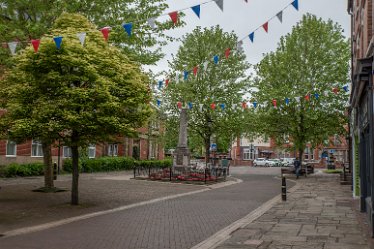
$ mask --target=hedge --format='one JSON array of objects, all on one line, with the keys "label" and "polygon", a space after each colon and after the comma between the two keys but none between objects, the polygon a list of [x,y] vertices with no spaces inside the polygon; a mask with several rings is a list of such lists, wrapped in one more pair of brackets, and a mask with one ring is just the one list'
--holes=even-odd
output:
[{"label": "hedge", "polygon": [[[81,172],[101,172],[110,171],[127,170],[131,170],[135,167],[157,167],[164,168],[172,166],[172,160],[142,160],[138,161],[131,158],[121,157],[100,157],[102,158],[88,159],[80,160],[79,168]],[[65,159],[63,164],[63,168],[65,172],[72,172],[72,159]]]},{"label": "hedge", "polygon": [[39,176],[44,174],[44,167],[43,163],[36,163],[22,164],[18,164],[14,163],[6,166],[0,166],[0,176],[7,177],[14,177],[19,176],[23,177],[28,176]]}]

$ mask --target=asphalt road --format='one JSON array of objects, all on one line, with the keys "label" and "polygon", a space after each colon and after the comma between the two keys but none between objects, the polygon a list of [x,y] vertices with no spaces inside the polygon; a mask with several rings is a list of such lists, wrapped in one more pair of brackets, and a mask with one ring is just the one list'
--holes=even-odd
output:
[{"label": "asphalt road", "polygon": [[11,237],[0,238],[0,249],[32,248],[39,249],[45,248],[72,249],[86,249],[147,248],[151,249],[166,248],[187,249],[197,244],[223,228],[243,217],[262,204],[280,193],[281,188],[279,179],[274,176],[280,173],[280,169],[268,168],[243,168],[231,168],[231,175],[244,181],[241,183],[196,194],[159,202],[95,217],[40,231]]}]

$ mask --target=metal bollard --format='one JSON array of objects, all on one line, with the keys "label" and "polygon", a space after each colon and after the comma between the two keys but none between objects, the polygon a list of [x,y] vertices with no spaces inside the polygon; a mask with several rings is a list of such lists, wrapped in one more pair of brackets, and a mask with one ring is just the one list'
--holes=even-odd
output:
[{"label": "metal bollard", "polygon": [[56,161],[53,165],[53,180],[57,180],[57,173],[58,169]]},{"label": "metal bollard", "polygon": [[282,201],[286,201],[287,199],[287,194],[286,183],[286,179],[283,175],[282,177]]}]

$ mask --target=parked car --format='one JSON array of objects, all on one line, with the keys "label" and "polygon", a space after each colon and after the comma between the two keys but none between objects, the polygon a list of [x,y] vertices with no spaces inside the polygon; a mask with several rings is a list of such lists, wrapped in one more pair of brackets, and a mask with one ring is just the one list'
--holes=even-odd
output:
[{"label": "parked car", "polygon": [[295,158],[283,158],[281,159],[283,163],[283,165],[281,166],[288,167],[293,166],[293,164],[295,160]]},{"label": "parked car", "polygon": [[279,159],[267,159],[272,162],[273,162],[273,165],[269,165],[271,166],[278,167],[282,167],[283,166],[283,162]]},{"label": "parked car", "polygon": [[271,166],[275,166],[275,162],[265,158],[258,158],[253,161],[253,165],[254,167],[261,166],[269,167]]}]

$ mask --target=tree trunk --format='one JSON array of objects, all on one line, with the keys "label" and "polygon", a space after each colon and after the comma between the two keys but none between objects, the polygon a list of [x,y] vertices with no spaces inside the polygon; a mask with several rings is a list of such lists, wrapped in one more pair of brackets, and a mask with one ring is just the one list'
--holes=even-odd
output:
[{"label": "tree trunk", "polygon": [[[300,171],[303,167],[302,165],[303,159],[304,149],[300,149],[300,147],[298,152],[299,152],[300,169]],[[307,168],[305,168],[305,177],[307,174],[306,171],[307,173]]]},{"label": "tree trunk", "polygon": [[48,142],[42,141],[43,158],[44,166],[44,187],[47,188],[52,188],[54,187],[53,176],[52,154],[51,153],[51,144]]},{"label": "tree trunk", "polygon": [[71,201],[71,205],[78,205],[79,203],[79,194],[78,190],[79,176],[79,155],[77,142],[78,140],[78,134],[75,132],[73,132],[72,137],[72,144],[71,148],[72,156],[72,184]]}]

